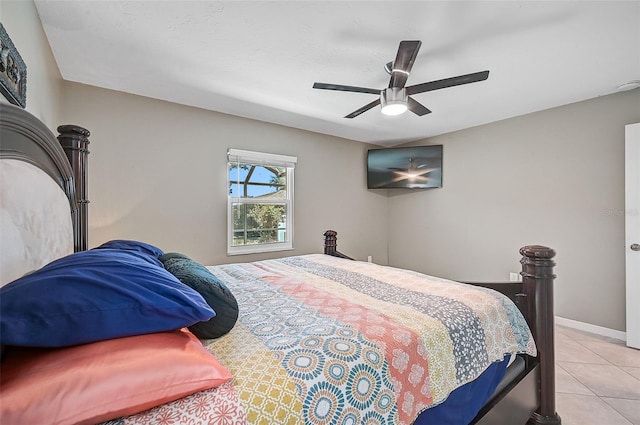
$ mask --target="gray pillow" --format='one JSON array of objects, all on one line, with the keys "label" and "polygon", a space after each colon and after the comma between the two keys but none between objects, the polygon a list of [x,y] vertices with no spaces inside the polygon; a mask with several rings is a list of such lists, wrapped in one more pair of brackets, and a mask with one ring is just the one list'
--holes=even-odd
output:
[{"label": "gray pillow", "polygon": [[197,323],[189,327],[190,331],[200,339],[212,339],[221,337],[230,331],[234,326],[238,318],[238,305],[234,296],[227,286],[212,274],[207,268],[183,254],[177,253],[165,253],[158,258],[167,270],[175,276],[179,281],[188,286],[200,294],[211,308],[215,311],[216,315],[207,321]]}]

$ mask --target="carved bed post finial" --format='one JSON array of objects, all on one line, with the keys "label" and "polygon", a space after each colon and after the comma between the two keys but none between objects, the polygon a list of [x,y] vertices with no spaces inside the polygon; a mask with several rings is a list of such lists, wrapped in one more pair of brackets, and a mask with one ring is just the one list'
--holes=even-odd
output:
[{"label": "carved bed post finial", "polygon": [[324,234],[325,238],[324,247],[324,254],[347,259],[352,260],[354,259],[350,257],[337,251],[337,232],[333,230],[327,230]]},{"label": "carved bed post finial", "polygon": [[327,230],[324,234],[325,238],[324,247],[324,253],[328,255],[331,255],[336,252],[337,246],[337,232],[332,230]]},{"label": "carved bed post finial", "polygon": [[520,248],[522,269],[523,285],[524,291],[528,299],[538,299],[537,315],[535,306],[530,303],[527,313],[527,319],[531,328],[537,346],[540,359],[540,380],[541,398],[539,411],[533,413],[527,424],[552,425],[560,425],[561,419],[556,411],[555,398],[555,375],[554,336],[553,285],[555,277],[553,273],[555,250],[544,246],[533,245]]},{"label": "carved bed post finial", "polygon": [[88,246],[88,207],[87,184],[88,174],[87,170],[89,149],[88,148],[90,132],[85,128],[74,125],[62,125],[57,128],[59,133],[58,140],[62,146],[73,169],[78,211],[77,217],[74,217],[74,248],[75,252],[87,250]]}]

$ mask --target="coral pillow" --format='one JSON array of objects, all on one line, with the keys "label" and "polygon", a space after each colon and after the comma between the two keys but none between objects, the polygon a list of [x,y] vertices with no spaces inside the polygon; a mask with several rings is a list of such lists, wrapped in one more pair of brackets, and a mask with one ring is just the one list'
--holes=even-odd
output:
[{"label": "coral pillow", "polygon": [[65,348],[11,348],[1,365],[0,388],[0,423],[10,425],[96,423],[124,416],[131,415],[205,389],[216,387],[232,379],[231,374],[219,362],[187,329],[183,330],[122,338]]}]

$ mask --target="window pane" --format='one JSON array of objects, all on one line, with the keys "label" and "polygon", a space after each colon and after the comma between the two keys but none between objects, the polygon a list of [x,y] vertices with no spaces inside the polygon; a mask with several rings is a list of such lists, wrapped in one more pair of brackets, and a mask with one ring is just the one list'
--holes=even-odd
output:
[{"label": "window pane", "polygon": [[294,170],[297,158],[293,157],[257,152],[229,149],[227,158],[228,186],[228,214],[229,238],[227,251],[230,255],[277,251],[293,248],[293,184]]},{"label": "window pane", "polygon": [[262,197],[286,199],[286,191],[287,167],[276,167],[246,163],[229,163],[229,197],[257,198]]},{"label": "window pane", "polygon": [[286,240],[286,204],[264,204],[258,203],[256,204],[232,203],[233,223],[233,246],[285,242]]}]

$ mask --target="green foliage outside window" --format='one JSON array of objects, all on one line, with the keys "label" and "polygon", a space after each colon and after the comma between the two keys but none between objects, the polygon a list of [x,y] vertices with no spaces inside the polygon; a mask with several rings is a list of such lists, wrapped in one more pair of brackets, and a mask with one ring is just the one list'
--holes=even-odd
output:
[{"label": "green foliage outside window", "polygon": [[[286,204],[277,202],[278,199],[286,199],[286,168],[237,163],[231,163],[229,166],[230,186],[229,190],[230,196],[240,198],[250,198],[251,202],[234,202],[232,206],[233,216],[233,246],[266,243],[284,242],[286,228]],[[260,202],[261,198],[265,202]]]}]

